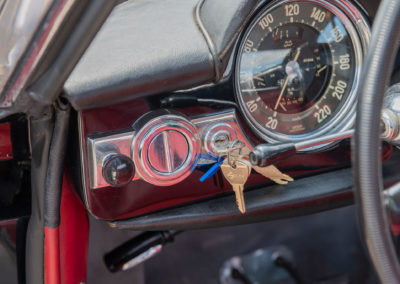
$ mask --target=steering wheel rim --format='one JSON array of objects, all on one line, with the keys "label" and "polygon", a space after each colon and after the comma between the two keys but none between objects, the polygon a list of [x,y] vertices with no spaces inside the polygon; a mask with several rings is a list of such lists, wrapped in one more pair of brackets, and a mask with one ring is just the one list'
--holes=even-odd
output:
[{"label": "steering wheel rim", "polygon": [[380,118],[384,95],[388,86],[400,39],[400,0],[382,0],[373,26],[371,42],[365,61],[361,80],[357,110],[356,128],[353,146],[354,160],[354,175],[356,190],[356,200],[363,233],[371,260],[381,282],[386,283],[400,283],[400,267],[391,237],[389,228],[383,204],[383,185],[381,161]]}]

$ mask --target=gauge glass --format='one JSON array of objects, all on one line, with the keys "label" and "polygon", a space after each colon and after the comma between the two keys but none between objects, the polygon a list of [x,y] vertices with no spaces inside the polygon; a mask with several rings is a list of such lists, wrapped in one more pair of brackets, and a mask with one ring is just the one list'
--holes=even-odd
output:
[{"label": "gauge glass", "polygon": [[356,31],[348,17],[338,9],[321,1],[285,1],[266,8],[254,19],[244,34],[239,48],[236,66],[236,92],[238,101],[248,121],[263,138],[275,140],[303,139],[310,134],[333,129],[338,122],[338,117],[348,115],[354,101],[356,83],[358,79],[361,60],[362,48]]}]

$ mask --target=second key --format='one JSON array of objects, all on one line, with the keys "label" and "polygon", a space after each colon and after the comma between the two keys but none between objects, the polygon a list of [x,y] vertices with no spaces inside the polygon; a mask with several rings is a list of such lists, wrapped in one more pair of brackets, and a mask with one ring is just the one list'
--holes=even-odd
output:
[{"label": "second key", "polygon": [[241,213],[245,213],[246,209],[243,190],[244,190],[244,186],[251,172],[251,166],[247,161],[243,161],[237,160],[235,163],[235,167],[233,167],[227,163],[227,160],[221,165],[221,169],[223,174],[228,181],[232,186],[235,193],[236,202]]}]

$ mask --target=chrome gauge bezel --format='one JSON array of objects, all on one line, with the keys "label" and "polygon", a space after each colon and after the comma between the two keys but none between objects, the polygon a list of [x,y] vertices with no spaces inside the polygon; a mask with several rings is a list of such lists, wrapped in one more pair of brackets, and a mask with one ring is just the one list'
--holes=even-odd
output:
[{"label": "chrome gauge bezel", "polygon": [[[282,142],[294,142],[319,137],[323,135],[344,131],[353,127],[356,113],[356,102],[362,68],[363,58],[370,40],[370,28],[366,20],[359,10],[353,5],[347,2],[336,0],[332,1],[318,0],[282,0],[275,1],[259,10],[254,15],[248,26],[245,29],[240,38],[238,47],[235,56],[235,70],[234,74],[235,96],[245,120],[252,129],[259,137],[267,142],[273,143]],[[355,58],[355,74],[352,87],[346,99],[340,109],[328,122],[314,130],[303,134],[293,135],[284,134],[272,131],[266,128],[254,118],[245,104],[240,88],[240,58],[246,39],[249,34],[257,24],[261,17],[270,11],[280,6],[292,2],[305,2],[319,5],[327,9],[340,19],[350,36],[354,50]]]}]

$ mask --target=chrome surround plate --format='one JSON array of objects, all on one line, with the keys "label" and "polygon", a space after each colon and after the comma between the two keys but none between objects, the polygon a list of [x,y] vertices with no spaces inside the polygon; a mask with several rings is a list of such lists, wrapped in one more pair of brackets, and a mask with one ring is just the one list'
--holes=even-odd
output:
[{"label": "chrome surround plate", "polygon": [[[108,187],[109,185],[104,179],[102,175],[102,162],[98,160],[99,155],[100,157],[106,156],[106,153],[103,153],[104,146],[108,144],[112,144],[119,150],[119,154],[122,154],[131,157],[130,152],[130,146],[132,142],[134,135],[134,131],[94,138],[87,138],[87,160],[89,167],[89,184],[91,188],[97,188]],[[134,179],[138,179],[136,173]]]},{"label": "chrome surround plate", "polygon": [[[135,147],[135,139],[140,134],[133,131],[127,131],[116,134],[111,134],[104,133],[104,135],[89,136],[86,140],[86,158],[83,154],[83,171],[87,170],[89,178],[89,187],[92,189],[104,188],[109,186],[102,177],[102,164],[98,157],[103,157],[108,153],[104,153],[104,146],[111,143],[114,147],[118,148],[119,153],[130,157],[135,161],[136,173],[132,181],[141,179],[145,168],[139,169],[142,166],[137,164],[141,162],[137,154],[139,149],[144,147],[139,147],[141,143],[136,144],[138,148]],[[239,139],[245,143],[247,148],[253,149],[253,145],[248,140],[245,134],[240,126],[234,109],[224,111],[210,114],[189,119],[194,128],[190,131],[195,131],[195,135],[199,141],[199,147],[193,145],[192,149],[195,160],[190,159],[185,167],[189,166],[189,171],[180,177],[180,181],[188,176],[197,164],[210,164],[216,161],[201,158],[208,155],[216,155],[209,151],[209,147],[205,147],[208,141],[204,139],[209,137],[210,131],[216,127],[221,127],[224,129],[231,129],[234,134],[230,139]],[[153,178],[145,173],[147,177],[143,179],[158,186],[167,185],[161,184],[158,180]],[[153,123],[159,123],[160,121],[156,119]],[[190,165],[194,162],[194,166]],[[84,168],[87,164],[87,169]],[[85,171],[82,175],[85,176]]]}]

